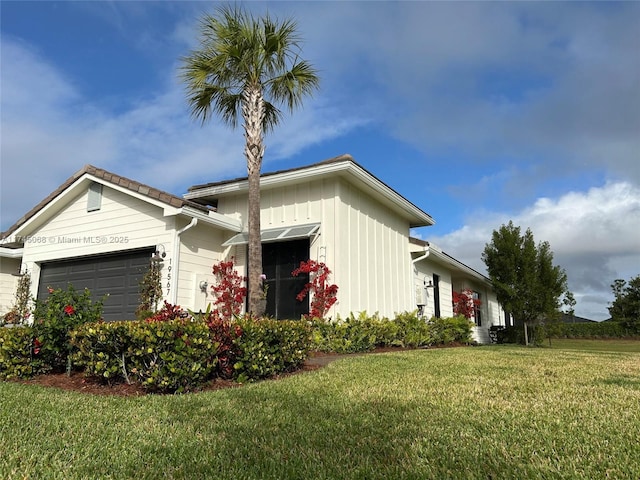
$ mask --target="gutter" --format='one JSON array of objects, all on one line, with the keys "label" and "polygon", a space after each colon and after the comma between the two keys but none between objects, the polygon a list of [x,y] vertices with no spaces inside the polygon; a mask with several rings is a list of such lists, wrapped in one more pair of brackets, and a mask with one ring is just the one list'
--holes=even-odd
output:
[{"label": "gutter", "polygon": [[[410,273],[411,277],[410,285],[412,286],[411,292],[412,304],[417,306],[416,291],[414,280],[414,269],[412,268]],[[412,260],[412,266],[415,266],[419,262],[429,257],[430,253],[430,247],[427,245],[425,254],[417,258]]]},{"label": "gutter", "polygon": [[194,227],[198,224],[198,218],[192,218],[191,222],[187,225],[181,229],[175,232],[174,241],[173,253],[173,257],[175,260],[173,271],[173,275],[171,278],[171,298],[170,303],[177,305],[177,289],[179,273],[180,242],[180,238],[183,233],[188,230]]}]

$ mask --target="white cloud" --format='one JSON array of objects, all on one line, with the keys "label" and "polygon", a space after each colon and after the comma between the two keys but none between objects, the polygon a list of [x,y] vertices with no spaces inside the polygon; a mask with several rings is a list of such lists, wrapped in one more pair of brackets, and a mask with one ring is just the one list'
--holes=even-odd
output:
[{"label": "white cloud", "polygon": [[439,237],[427,238],[468,265],[482,272],[487,271],[480,258],[484,247],[491,239],[492,232],[511,220],[523,230],[531,229],[537,242],[548,241],[554,254],[554,262],[567,270],[570,289],[576,294],[578,315],[601,320],[608,318],[607,303],[612,300],[610,286],[616,278],[630,279],[640,273],[640,243],[637,236],[640,231],[640,188],[628,182],[611,182],[601,187],[592,188],[585,192],[570,192],[556,199],[544,198],[537,201],[530,207],[511,216],[497,212],[476,212],[468,220],[465,226],[449,234]]},{"label": "white cloud", "polygon": [[[215,119],[203,126],[190,117],[183,86],[177,80],[177,62],[165,75],[166,81],[160,91],[148,92],[144,99],[130,100],[130,108],[116,113],[101,107],[87,98],[54,66],[28,45],[3,36],[2,79],[2,230],[7,228],[73,173],[89,163],[154,186],[179,194],[190,184],[203,183],[246,173],[241,129],[233,130]],[[367,121],[355,116],[339,115],[333,107],[315,99],[292,117],[286,119],[274,135],[267,138],[269,160],[291,156],[314,144],[340,136]]]}]

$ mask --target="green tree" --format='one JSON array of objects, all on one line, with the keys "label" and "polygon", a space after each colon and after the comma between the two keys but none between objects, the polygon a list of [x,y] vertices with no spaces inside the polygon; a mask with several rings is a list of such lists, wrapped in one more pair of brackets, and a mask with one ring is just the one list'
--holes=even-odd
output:
[{"label": "green tree", "polygon": [[573,323],[575,320],[575,309],[576,301],[573,292],[567,290],[564,295],[562,302],[565,307],[564,313],[570,316]]},{"label": "green tree", "polygon": [[558,266],[553,266],[553,254],[548,242],[535,243],[533,234],[529,228],[522,236],[521,229],[510,222],[506,225],[502,225],[499,230],[493,231],[491,243],[485,245],[482,258],[487,267],[488,273],[496,292],[497,298],[505,310],[513,315],[515,321],[524,324],[525,344],[529,345],[528,327],[548,318],[553,319],[558,314],[561,296],[566,290],[566,273]]},{"label": "green tree", "polygon": [[205,14],[201,23],[200,47],[183,59],[182,78],[186,82],[189,102],[193,116],[205,122],[215,113],[225,122],[235,128],[242,116],[245,141],[245,153],[248,173],[248,224],[249,246],[248,257],[249,311],[260,316],[261,295],[262,251],[260,236],[260,174],[265,147],[262,136],[277,125],[283,115],[275,104],[284,105],[291,111],[302,103],[302,99],[318,88],[319,80],[315,70],[307,61],[300,59],[300,40],[295,22],[291,19],[279,21],[267,15],[257,18],[240,7],[222,6],[215,16]]},{"label": "green tree", "polygon": [[636,332],[640,332],[640,274],[627,282],[621,279],[616,279],[611,286],[615,298],[608,310],[613,320],[623,324],[628,328]]}]

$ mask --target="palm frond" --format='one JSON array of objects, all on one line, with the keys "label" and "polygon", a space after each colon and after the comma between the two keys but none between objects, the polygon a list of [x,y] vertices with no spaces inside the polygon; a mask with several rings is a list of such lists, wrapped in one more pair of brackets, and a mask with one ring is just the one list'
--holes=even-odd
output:
[{"label": "palm frond", "polygon": [[290,111],[301,104],[304,97],[318,89],[319,81],[316,70],[306,61],[299,60],[299,38],[296,22],[290,19],[279,20],[267,15],[257,19],[241,7],[228,5],[218,8],[215,15],[205,15],[201,21],[200,30],[201,47],[182,59],[181,78],[185,83],[190,107],[194,117],[206,121],[215,113],[221,116],[222,120],[235,127],[240,113],[242,92],[249,88],[261,88],[265,97],[264,129],[269,131],[278,124],[283,114],[274,104],[285,104]]}]

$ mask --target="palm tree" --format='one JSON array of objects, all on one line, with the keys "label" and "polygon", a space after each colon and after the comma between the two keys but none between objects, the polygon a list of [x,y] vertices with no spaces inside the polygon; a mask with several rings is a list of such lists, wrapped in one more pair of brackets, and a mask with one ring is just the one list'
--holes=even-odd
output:
[{"label": "palm tree", "polygon": [[249,248],[248,253],[249,309],[255,316],[264,313],[259,307],[261,298],[262,250],[260,236],[260,174],[264,150],[263,135],[275,127],[283,116],[275,104],[285,104],[290,111],[301,104],[303,98],[318,88],[319,79],[314,68],[307,62],[299,58],[299,39],[296,23],[290,19],[279,22],[268,15],[257,18],[238,7],[223,6],[217,10],[217,16],[205,15],[201,23],[201,46],[183,59],[182,78],[187,85],[188,99],[193,116],[205,123],[214,113],[220,116],[224,122],[235,128],[240,114],[243,122],[248,176],[248,222]]}]

